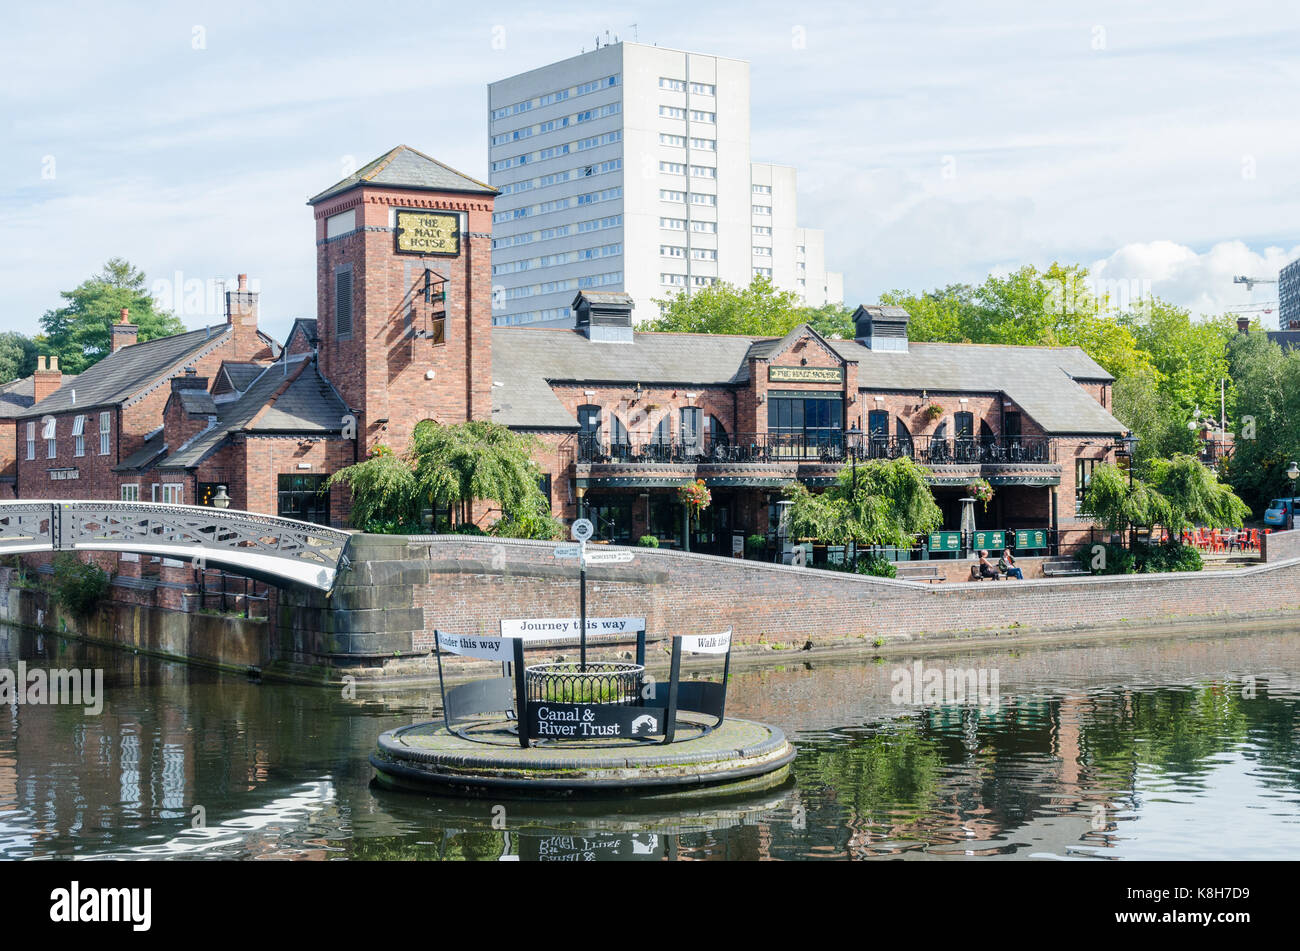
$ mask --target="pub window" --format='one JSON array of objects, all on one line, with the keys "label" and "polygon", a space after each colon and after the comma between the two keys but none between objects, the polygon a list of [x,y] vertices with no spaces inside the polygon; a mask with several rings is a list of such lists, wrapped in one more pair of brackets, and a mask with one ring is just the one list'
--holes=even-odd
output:
[{"label": "pub window", "polygon": [[140,486],[137,482],[136,484],[124,484],[120,486],[120,500],[126,502],[138,502]]},{"label": "pub window", "polygon": [[597,539],[626,544],[631,543],[633,496],[587,496],[586,517],[593,522]]},{"label": "pub window", "polygon": [[56,418],[50,417],[45,423],[42,434],[47,443],[47,458],[53,459],[57,457],[56,432]]},{"label": "pub window", "polygon": [[79,457],[84,456],[85,452],[84,432],[86,417],[83,415],[77,415],[74,419],[72,433],[74,440],[74,456]]},{"label": "pub window", "polygon": [[36,425],[34,421],[29,421],[27,424],[26,437],[27,435],[27,446],[26,457],[29,461],[35,458],[35,445],[36,441],[35,434],[35,429]]},{"label": "pub window", "polygon": [[671,434],[671,420],[669,414],[665,414],[656,427],[653,439],[654,444],[664,445],[671,443],[672,439]]},{"label": "pub window", "polygon": [[540,477],[539,482],[539,490],[546,499],[548,512],[552,505],[552,478],[549,473]]},{"label": "pub window", "polygon": [[1075,485],[1076,505],[1076,513],[1084,513],[1084,499],[1087,488],[1098,461],[1094,459],[1076,459]]},{"label": "pub window", "polygon": [[791,397],[776,397],[768,400],[768,430],[783,438],[784,445],[796,446],[801,442],[806,447],[821,447],[838,444],[842,436],[842,399]]},{"label": "pub window", "polygon": [[207,482],[198,482],[196,489],[196,504],[202,506],[212,506],[212,499],[216,496],[219,486],[225,483]]},{"label": "pub window", "polygon": [[584,447],[587,451],[593,451],[602,445],[602,411],[600,406],[588,404],[578,407],[577,416],[580,428],[579,439],[580,446]]},{"label": "pub window", "polygon": [[99,414],[99,455],[108,455],[110,451],[110,413],[106,411]]},{"label": "pub window", "polygon": [[350,265],[335,271],[335,310],[336,324],[335,328],[336,336],[340,338],[350,337],[352,332],[353,302],[352,269]]},{"label": "pub window", "polygon": [[329,525],[329,493],[321,491],[327,476],[316,474],[293,474],[278,474],[277,514],[281,517],[325,525]]},{"label": "pub window", "polygon": [[162,502],[165,504],[183,504],[183,483],[164,483],[162,486]]},{"label": "pub window", "polygon": [[728,444],[727,433],[725,427],[719,419],[710,413],[706,420],[706,438],[709,446],[722,446]]},{"label": "pub window", "polygon": [[1004,416],[1004,438],[1011,444],[1018,444],[1021,436],[1022,428],[1022,423],[1021,414],[1016,411],[1007,411]]},{"label": "pub window", "polygon": [[680,430],[682,443],[686,446],[698,448],[702,438],[703,412],[699,407],[682,407],[680,411]]},{"label": "pub window", "polygon": [[974,433],[974,418],[972,413],[968,412],[955,412],[954,417],[955,436],[957,439],[968,440],[973,439]]},{"label": "pub window", "polygon": [[611,412],[611,443],[618,445],[626,445],[630,442],[628,432],[622,420],[616,415]]}]

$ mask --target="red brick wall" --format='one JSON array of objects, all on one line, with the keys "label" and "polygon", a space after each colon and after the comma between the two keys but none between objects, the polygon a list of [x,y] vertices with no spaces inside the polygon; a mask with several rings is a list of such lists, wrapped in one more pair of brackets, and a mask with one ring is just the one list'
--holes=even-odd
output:
[{"label": "red brick wall", "polygon": [[[734,630],[740,643],[870,644],[875,637],[1006,630],[1086,630],[1107,624],[1168,623],[1175,619],[1241,615],[1243,604],[1262,613],[1300,610],[1300,565],[1165,575],[1115,576],[1011,582],[925,585],[661,550],[634,549],[637,559],[628,566],[589,569],[588,610],[594,616],[646,615],[651,633],[670,634]],[[426,626],[463,633],[495,633],[502,617],[572,616],[577,604],[577,581],[533,572],[533,565],[553,571],[555,563],[549,543],[442,536],[412,548],[412,556],[432,556],[438,567],[427,586],[416,587],[416,604],[424,609]],[[490,568],[504,554],[505,570]]]},{"label": "red brick wall", "polygon": [[[488,197],[364,187],[316,205],[318,260],[318,334],[321,372],[334,384],[347,404],[360,412],[361,456],[381,442],[403,452],[416,423],[428,417],[442,423],[491,418],[491,303],[490,240],[493,201]],[[394,207],[463,211],[469,222],[458,257],[426,257],[395,253],[389,212]],[[439,345],[407,335],[405,315],[414,304],[417,328],[429,309],[420,292],[425,264],[448,277],[445,342]],[[335,333],[335,270],[350,263],[353,270],[353,323],[351,336],[341,339]],[[358,231],[334,240],[325,240],[325,219],[347,209],[356,209]]]}]

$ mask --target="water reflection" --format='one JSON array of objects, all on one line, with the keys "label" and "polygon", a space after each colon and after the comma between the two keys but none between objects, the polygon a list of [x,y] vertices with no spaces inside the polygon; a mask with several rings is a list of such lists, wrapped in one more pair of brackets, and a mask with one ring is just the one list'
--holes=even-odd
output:
[{"label": "water reflection", "polygon": [[734,674],[729,710],[779,724],[799,746],[790,785],[755,797],[713,802],[577,804],[469,801],[386,792],[372,786],[367,757],[379,732],[429,717],[435,691],[405,691],[348,702],[332,691],[263,685],[53,637],[0,628],[0,666],[103,667],[108,696],[101,716],[85,716],[81,707],[0,705],[0,856],[13,857],[393,859],[565,861],[779,859],[896,857],[931,860],[991,858],[1293,857],[1300,844],[1300,677],[1300,635],[1284,630],[1234,637],[1134,641],[1087,648],[987,653],[943,662],[999,671],[998,704],[896,705],[891,701],[891,671],[912,661],[794,664]]}]

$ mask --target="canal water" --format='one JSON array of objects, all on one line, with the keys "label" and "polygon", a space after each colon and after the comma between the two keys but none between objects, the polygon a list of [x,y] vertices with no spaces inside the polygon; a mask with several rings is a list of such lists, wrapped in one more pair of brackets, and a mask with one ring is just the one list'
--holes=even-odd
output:
[{"label": "canal water", "polygon": [[[336,691],[263,684],[28,631],[0,627],[0,676],[5,670],[103,670],[103,710],[70,705],[0,703],[0,856],[11,859],[93,857],[196,859],[440,860],[779,859],[1080,860],[1180,858],[1229,859],[1295,858],[1300,849],[1300,631],[1290,628],[1240,634],[1112,641],[1096,646],[821,662],[774,652],[771,664],[732,675],[728,713],[777,723],[799,747],[791,781],[777,789],[736,799],[651,806],[623,803],[587,806],[453,800],[376,789],[367,759],[379,732],[430,717],[437,690],[398,690],[346,700]],[[980,683],[984,688],[963,697],[951,689]]]}]

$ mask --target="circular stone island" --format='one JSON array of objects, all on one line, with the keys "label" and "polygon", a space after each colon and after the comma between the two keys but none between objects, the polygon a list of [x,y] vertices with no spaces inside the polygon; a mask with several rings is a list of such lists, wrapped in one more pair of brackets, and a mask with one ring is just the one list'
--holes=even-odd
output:
[{"label": "circular stone island", "polygon": [[685,712],[677,719],[677,735],[671,744],[623,739],[545,740],[525,749],[519,747],[515,722],[484,718],[449,731],[442,721],[420,723],[382,733],[370,758],[378,783],[388,787],[457,795],[512,798],[624,796],[686,798],[726,795],[770,788],[785,783],[795,751],[778,727],[732,718],[712,727],[710,718]]}]

